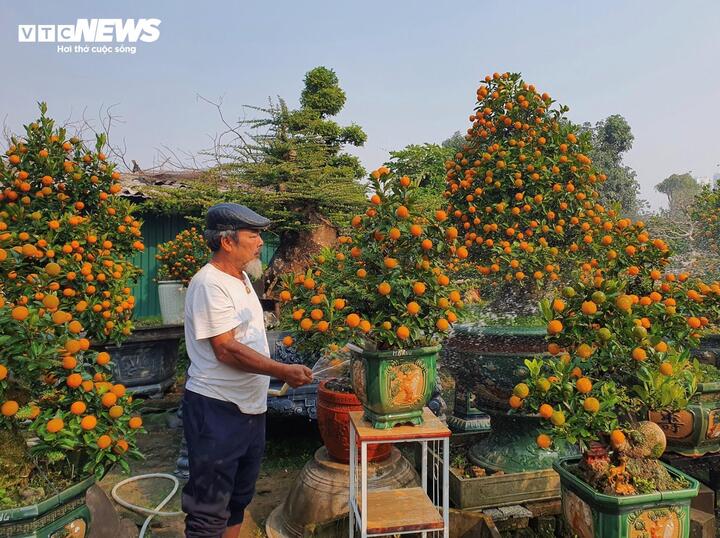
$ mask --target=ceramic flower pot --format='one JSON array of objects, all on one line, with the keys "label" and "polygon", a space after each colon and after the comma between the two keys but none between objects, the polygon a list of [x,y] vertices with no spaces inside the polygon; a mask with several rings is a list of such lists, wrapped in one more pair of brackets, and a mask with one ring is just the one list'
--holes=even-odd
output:
[{"label": "ceramic flower pot", "polygon": [[158,290],[160,307],[163,324],[168,325],[178,325],[184,323],[184,306],[187,287],[179,280],[171,281],[158,281]]},{"label": "ceramic flower pot", "polygon": [[71,536],[81,538],[90,535],[90,513],[85,496],[86,492],[95,482],[95,476],[90,476],[83,479],[64,490],[36,504],[5,510],[0,510],[0,536],[32,536],[40,538],[51,538],[57,536]]},{"label": "ceramic flower pot", "polygon": [[351,364],[351,380],[354,391],[363,406],[365,418],[376,428],[384,429],[405,423],[422,424],[422,408],[427,404],[436,382],[436,361],[441,346],[426,347],[406,350],[368,351],[349,344],[352,355]]},{"label": "ceramic flower pot", "polygon": [[[342,463],[349,463],[349,412],[354,411],[359,411],[363,409],[361,402],[354,393],[340,392],[327,388],[327,382],[323,380],[318,387],[317,406],[317,417],[320,433],[329,455],[334,459]],[[390,455],[392,444],[387,443],[375,445],[368,445],[368,462],[381,461]]]},{"label": "ceramic flower pot", "polygon": [[690,531],[690,502],[698,494],[699,484],[696,480],[667,465],[663,464],[674,477],[683,478],[689,483],[689,487],[679,490],[624,496],[615,496],[600,494],[570,471],[571,466],[578,463],[579,457],[560,459],[553,466],[560,476],[561,482],[562,510],[565,521],[571,532],[580,538],[651,538],[655,537],[670,538],[688,538]]},{"label": "ceramic flower pot", "polygon": [[698,384],[698,391],[691,399],[687,408],[675,413],[663,412],[649,412],[649,419],[659,425],[664,431],[667,441],[667,450],[688,456],[697,456],[720,451],[720,382]]}]

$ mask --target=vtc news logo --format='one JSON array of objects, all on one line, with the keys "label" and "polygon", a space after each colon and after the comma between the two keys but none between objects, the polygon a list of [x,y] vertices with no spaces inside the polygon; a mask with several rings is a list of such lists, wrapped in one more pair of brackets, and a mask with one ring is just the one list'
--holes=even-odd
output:
[{"label": "vtc news logo", "polygon": [[22,43],[108,43],[117,42],[121,43],[154,42],[159,38],[161,20],[156,18],[143,19],[77,19],[75,24],[18,24],[18,41]]}]

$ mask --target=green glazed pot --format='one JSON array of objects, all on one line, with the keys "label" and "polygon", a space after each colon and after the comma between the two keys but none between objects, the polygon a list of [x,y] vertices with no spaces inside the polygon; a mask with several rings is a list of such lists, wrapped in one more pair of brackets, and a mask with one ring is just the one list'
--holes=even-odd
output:
[{"label": "green glazed pot", "polygon": [[476,465],[495,471],[501,470],[506,473],[510,473],[550,469],[558,458],[573,456],[579,453],[576,446],[565,444],[562,449],[556,449],[548,450],[539,448],[536,441],[537,436],[542,432],[542,420],[539,416],[516,413],[510,414],[498,412],[491,412],[491,434],[471,447],[468,454],[469,459]]},{"label": "green glazed pot", "polygon": [[692,398],[687,408],[676,413],[662,412],[649,412],[649,419],[658,424],[663,430],[666,436],[668,450],[687,456],[697,456],[720,451],[720,382],[698,384],[698,392]]},{"label": "green glazed pot", "polygon": [[500,326],[482,326],[467,324],[454,326],[452,335],[444,343],[441,361],[443,366],[448,369],[456,380],[457,389],[461,394],[470,393],[475,395],[475,407],[484,412],[496,410],[505,412],[510,409],[508,401],[516,384],[524,380],[529,374],[524,361],[546,352],[546,329],[542,327]]},{"label": "green glazed pot", "polygon": [[676,477],[681,477],[691,484],[686,489],[627,496],[612,496],[599,493],[569,471],[568,467],[579,462],[579,457],[561,459],[552,465],[559,474],[561,481],[562,511],[566,524],[574,535],[583,538],[688,538],[690,531],[690,502],[698,494],[699,486],[698,481],[663,463],[670,473]]},{"label": "green glazed pot", "polygon": [[367,351],[353,345],[349,345],[352,354],[351,365],[351,379],[354,392],[363,405],[365,418],[377,429],[387,429],[399,424],[408,423],[418,425],[422,423],[423,408],[427,403],[436,384],[436,361],[441,346],[426,347],[407,350]]},{"label": "green glazed pot", "polygon": [[90,513],[85,501],[85,493],[95,482],[95,476],[90,476],[55,495],[37,504],[0,511],[0,536],[19,536],[23,537],[52,538],[58,536],[72,536],[83,537],[90,534]]},{"label": "green glazed pot", "polygon": [[530,375],[523,361],[545,353],[547,346],[545,339],[546,331],[544,327],[502,326],[482,326],[466,324],[454,327],[452,336],[443,345],[442,366],[449,369],[456,381],[457,391],[462,394],[471,393],[475,398],[474,405],[481,411],[490,414],[491,435],[470,448],[469,458],[477,465],[494,470],[501,470],[507,473],[550,469],[557,457],[577,454],[576,448],[570,446],[561,453],[538,449],[535,438],[542,432],[540,417],[518,414],[509,414],[509,400],[515,385],[525,380]]}]

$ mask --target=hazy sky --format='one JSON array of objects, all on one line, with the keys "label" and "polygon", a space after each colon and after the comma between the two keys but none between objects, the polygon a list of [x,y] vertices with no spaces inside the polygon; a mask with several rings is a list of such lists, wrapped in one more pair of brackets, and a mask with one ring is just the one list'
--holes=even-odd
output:
[{"label": "hazy sky", "polygon": [[[720,105],[720,1],[682,1],[476,1],[440,3],[436,1],[337,1],[273,2],[85,1],[59,2],[43,0],[21,3],[0,0],[0,48],[3,60],[0,78],[0,116],[13,131],[37,116],[36,101],[47,100],[51,115],[59,120],[89,118],[97,121],[99,110],[111,104],[124,123],[113,128],[114,142],[127,141],[127,157],[148,168],[162,146],[194,153],[209,146],[212,136],[223,128],[216,110],[196,97],[223,98],[223,113],[232,120],[241,116],[245,104],[263,105],[269,96],[282,95],[291,106],[297,105],[304,74],[317,64],[335,69],[349,99],[338,121],[359,123],[369,136],[365,147],[355,151],[369,170],[387,159],[387,152],[411,143],[438,142],[467,127],[479,80],[493,71],[521,71],[526,80],[570,107],[571,120],[594,122],[616,113],[626,117],[635,135],[635,144],[625,161],[637,171],[643,195],[655,207],[666,200],[652,187],[671,173],[692,171],[695,176],[708,177],[720,171]],[[70,24],[78,18],[161,18],[159,40],[138,44],[136,54],[57,53],[55,43],[18,43],[18,24]]]}]

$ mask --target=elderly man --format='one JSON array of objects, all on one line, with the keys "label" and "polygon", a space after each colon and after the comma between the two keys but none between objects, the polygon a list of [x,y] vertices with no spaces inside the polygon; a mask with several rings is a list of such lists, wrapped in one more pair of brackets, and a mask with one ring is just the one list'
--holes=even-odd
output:
[{"label": "elderly man", "polygon": [[243,268],[258,256],[263,243],[260,233],[271,222],[243,205],[224,203],[211,207],[207,212],[205,238],[213,254],[211,260],[192,278],[187,291],[185,307],[185,335],[190,364],[183,403],[183,420],[189,455],[190,478],[183,490],[182,507],[186,514],[186,537],[236,538],[239,534],[245,509],[252,499],[265,445],[265,415],[269,376],[280,378],[294,388],[312,382],[311,369],[301,365],[287,365],[270,359],[261,305]]}]

